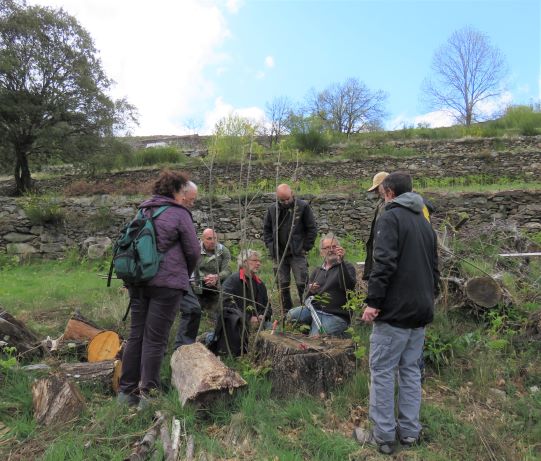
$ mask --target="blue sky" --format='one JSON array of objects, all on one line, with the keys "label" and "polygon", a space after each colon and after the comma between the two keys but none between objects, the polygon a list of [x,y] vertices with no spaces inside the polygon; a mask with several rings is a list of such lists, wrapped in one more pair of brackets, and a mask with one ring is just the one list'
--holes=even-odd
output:
[{"label": "blue sky", "polygon": [[436,124],[445,123],[445,117],[430,111],[421,101],[421,83],[429,75],[432,56],[454,31],[468,25],[488,35],[492,44],[502,51],[509,65],[506,90],[499,105],[524,104],[540,101],[541,9],[539,0],[369,1],[295,1],[185,0],[181,2],[158,0],[151,2],[135,0],[37,0],[30,2],[63,7],[78,18],[95,39],[107,73],[116,80],[115,95],[125,96],[139,108],[142,123],[134,134],[180,134],[190,131],[208,132],[216,121],[232,111],[262,121],[266,102],[285,95],[295,102],[302,102],[310,89],[320,90],[332,83],[355,77],[372,89],[382,89],[388,94],[386,127],[391,128],[426,121]]}]

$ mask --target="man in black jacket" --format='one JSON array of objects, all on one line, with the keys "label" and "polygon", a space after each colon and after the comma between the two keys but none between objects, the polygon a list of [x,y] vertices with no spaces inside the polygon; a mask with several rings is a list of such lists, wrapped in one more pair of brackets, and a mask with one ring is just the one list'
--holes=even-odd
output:
[{"label": "man in black jacket", "polygon": [[[421,401],[421,376],[418,363],[423,347],[425,326],[433,320],[434,300],[438,292],[439,278],[436,234],[423,214],[424,203],[421,196],[412,192],[412,181],[409,173],[395,172],[386,177],[382,184],[386,203],[385,212],[377,222],[374,249],[374,264],[368,283],[368,295],[365,301],[367,305],[362,317],[365,322],[375,322],[370,340],[370,360],[371,380],[369,414],[374,426],[371,435],[382,453],[390,454],[394,451],[396,433],[402,445],[411,445],[417,442],[421,428],[419,417]],[[396,371],[398,370],[398,417],[395,421],[394,402],[394,391]]]},{"label": "man in black jacket", "polygon": [[[287,316],[288,320],[310,325],[310,336],[317,336],[321,334],[341,336],[350,324],[350,313],[344,307],[347,301],[347,292],[355,289],[356,279],[355,267],[350,263],[344,260],[345,251],[340,245],[338,240],[332,233],[320,239],[320,253],[323,258],[323,264],[314,270],[310,276],[308,284],[308,294],[315,296],[312,305],[318,318],[314,319],[308,307],[304,306],[295,307],[289,311]],[[317,319],[321,325],[321,329],[317,324]]]},{"label": "man in black jacket", "polygon": [[264,220],[263,239],[272,259],[280,292],[282,305],[286,313],[292,308],[292,301],[290,292],[291,270],[294,276],[300,301],[302,302],[308,276],[308,269],[306,253],[312,249],[317,235],[317,226],[311,209],[307,202],[295,197],[289,185],[283,183],[276,188],[276,202],[269,206]]}]

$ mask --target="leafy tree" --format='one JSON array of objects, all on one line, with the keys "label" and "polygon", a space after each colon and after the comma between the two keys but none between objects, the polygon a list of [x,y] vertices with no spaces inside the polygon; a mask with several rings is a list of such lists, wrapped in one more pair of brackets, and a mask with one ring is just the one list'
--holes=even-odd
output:
[{"label": "leafy tree", "polygon": [[292,105],[290,101],[287,97],[276,97],[271,102],[266,104],[266,115],[270,123],[270,145],[277,144],[279,140],[280,136],[284,135],[287,131],[287,120],[292,111]]},{"label": "leafy tree", "polygon": [[97,149],[105,136],[112,135],[114,129],[124,127],[127,121],[135,121],[135,109],[124,100],[113,101],[106,95],[112,83],[105,75],[90,35],[75,19],[64,11],[40,6],[26,6],[23,2],[4,0],[0,5],[0,138],[7,147],[4,155],[13,165],[17,192],[21,193],[30,189],[32,184],[29,162],[31,156],[37,163],[52,155],[61,157],[67,153],[89,154]]},{"label": "leafy tree", "polygon": [[341,84],[333,84],[320,92],[313,91],[308,101],[308,111],[314,116],[319,118],[328,129],[349,135],[361,131],[370,131],[380,128],[383,120],[386,115],[384,107],[387,96],[382,90],[371,90],[362,82],[354,78],[350,78]]},{"label": "leafy tree", "polygon": [[499,96],[503,91],[501,83],[507,71],[506,62],[500,51],[490,43],[488,36],[471,27],[467,26],[453,33],[446,42],[434,54],[431,67],[434,74],[433,78],[426,79],[423,85],[423,91],[433,109],[448,109],[459,123],[470,126],[472,122],[484,119],[479,109],[480,103]]},{"label": "leafy tree", "polygon": [[242,159],[246,152],[253,152],[258,150],[256,140],[259,128],[257,124],[246,118],[232,113],[217,122],[214,129],[212,138],[210,141],[209,150],[215,154],[218,160],[227,162]]},{"label": "leafy tree", "polygon": [[291,112],[287,120],[287,126],[290,133],[292,147],[304,151],[310,151],[314,153],[322,153],[328,151],[330,144],[330,138],[321,120],[313,116],[306,116],[300,113],[295,113]]}]

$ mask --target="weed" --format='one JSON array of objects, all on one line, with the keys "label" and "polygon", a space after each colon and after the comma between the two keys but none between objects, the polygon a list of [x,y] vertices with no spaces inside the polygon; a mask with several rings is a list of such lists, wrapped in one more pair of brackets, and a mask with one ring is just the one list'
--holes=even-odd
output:
[{"label": "weed", "polygon": [[45,195],[29,194],[19,200],[20,203],[28,219],[33,225],[58,224],[64,220],[65,212],[62,207],[60,198],[53,195]]}]

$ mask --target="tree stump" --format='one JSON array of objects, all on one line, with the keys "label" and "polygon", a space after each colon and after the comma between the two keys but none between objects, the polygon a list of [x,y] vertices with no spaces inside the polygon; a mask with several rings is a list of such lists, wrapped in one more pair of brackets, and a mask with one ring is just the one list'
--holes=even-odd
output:
[{"label": "tree stump", "polygon": [[6,311],[0,308],[0,341],[7,343],[7,346],[15,347],[17,355],[24,355],[29,358],[37,356],[41,356],[43,351],[40,345],[40,342],[34,333],[29,330],[23,323],[19,321]]},{"label": "tree stump", "polygon": [[303,335],[287,333],[283,334],[275,334],[265,331],[260,334],[255,347],[257,351],[257,362],[261,364],[268,364],[271,368],[268,376],[272,383],[272,391],[274,395],[281,396],[300,394],[306,394],[316,396],[325,393],[346,381],[355,371],[354,343],[350,340],[328,337],[311,338]]},{"label": "tree stump", "polygon": [[206,407],[215,400],[229,396],[234,390],[243,387],[247,384],[239,374],[227,367],[201,343],[182,346],[174,352],[171,358],[172,381],[179,394],[179,398],[183,406],[188,402],[193,402]]},{"label": "tree stump", "polygon": [[498,283],[492,277],[476,277],[468,280],[467,281],[464,286],[464,290],[467,297],[475,304],[485,308],[491,308],[497,305],[502,299],[502,291]]},{"label": "tree stump", "polygon": [[33,400],[34,416],[38,423],[43,425],[60,424],[68,422],[79,416],[85,406],[84,399],[77,386],[73,381],[69,380],[62,376],[53,376],[35,381],[32,386],[32,394]]}]

